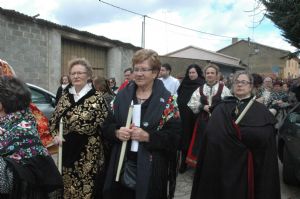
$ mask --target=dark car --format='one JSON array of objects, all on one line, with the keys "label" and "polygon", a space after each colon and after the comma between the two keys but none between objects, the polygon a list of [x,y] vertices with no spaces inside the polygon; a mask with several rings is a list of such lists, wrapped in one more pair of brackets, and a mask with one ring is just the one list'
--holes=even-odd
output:
[{"label": "dark car", "polygon": [[300,181],[300,103],[297,103],[287,114],[284,118],[278,130],[278,154],[283,166],[282,175],[283,173],[283,179],[286,184],[298,185]]},{"label": "dark car", "polygon": [[45,114],[48,119],[50,118],[55,108],[55,95],[52,93],[40,87],[36,86],[32,84],[27,83],[27,84],[31,91],[32,97],[32,102]]}]

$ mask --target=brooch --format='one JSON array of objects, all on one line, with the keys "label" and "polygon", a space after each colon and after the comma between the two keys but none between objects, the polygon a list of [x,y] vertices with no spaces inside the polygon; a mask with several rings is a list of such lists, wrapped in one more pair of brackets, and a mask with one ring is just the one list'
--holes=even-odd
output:
[{"label": "brooch", "polygon": [[143,122],[143,126],[146,127],[150,126],[149,125],[149,123],[147,122]]}]

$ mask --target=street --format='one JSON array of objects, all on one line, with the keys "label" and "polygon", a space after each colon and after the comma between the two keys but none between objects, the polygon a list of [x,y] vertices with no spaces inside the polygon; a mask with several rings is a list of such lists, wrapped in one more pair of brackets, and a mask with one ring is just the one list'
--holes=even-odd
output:
[{"label": "street", "polygon": [[[189,169],[188,171],[183,174],[179,174],[177,178],[177,185],[174,199],[189,199],[192,186],[192,181],[194,169]],[[281,163],[279,163],[280,176],[281,180],[281,199],[299,199],[300,197],[300,187],[289,186],[283,183],[281,175],[282,167]]]},{"label": "street", "polygon": [[[174,199],[190,199],[190,195],[192,186],[193,174],[194,170],[193,169],[189,169],[188,171],[183,174],[179,174],[177,178],[177,182],[175,195]],[[282,164],[279,162],[280,179],[281,183],[281,199],[299,199],[300,197],[300,186],[298,187],[286,185],[287,184],[283,183],[281,174],[282,170]],[[53,157],[55,161],[57,159],[56,155],[54,155]]]}]

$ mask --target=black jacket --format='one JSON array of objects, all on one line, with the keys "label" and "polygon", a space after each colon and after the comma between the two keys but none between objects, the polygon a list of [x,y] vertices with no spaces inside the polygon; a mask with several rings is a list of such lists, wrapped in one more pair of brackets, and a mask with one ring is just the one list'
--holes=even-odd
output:
[{"label": "black jacket", "polygon": [[[176,152],[179,143],[180,135],[180,122],[178,117],[173,116],[163,125],[162,129],[158,129],[162,116],[165,112],[168,100],[172,99],[170,93],[165,88],[162,82],[155,79],[153,87],[152,94],[149,99],[142,104],[142,109],[145,102],[147,105],[146,110],[142,115],[141,124],[141,128],[148,132],[150,140],[149,142],[140,143],[137,158],[137,176],[136,199],[148,199],[150,198],[163,199],[167,198],[167,192],[168,170],[171,156]],[[108,138],[115,141],[112,152],[104,188],[104,198],[110,199],[111,192],[118,191],[113,188],[116,186],[115,178],[120,150],[122,144],[115,136],[115,130],[125,125],[129,106],[135,96],[136,86],[135,84],[130,84],[118,93],[114,102],[114,117],[107,121],[107,124],[104,130],[105,133]]]}]

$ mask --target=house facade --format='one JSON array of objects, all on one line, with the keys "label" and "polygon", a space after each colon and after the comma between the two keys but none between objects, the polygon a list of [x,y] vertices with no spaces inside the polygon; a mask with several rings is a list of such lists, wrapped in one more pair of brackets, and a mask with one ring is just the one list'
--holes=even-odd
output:
[{"label": "house facade", "polygon": [[57,89],[61,75],[68,74],[68,61],[75,57],[84,57],[91,63],[94,72],[94,76],[99,75],[107,77],[115,77],[119,85],[123,80],[123,70],[131,65],[131,59],[134,52],[140,48],[128,43],[124,43],[116,40],[111,40],[105,37],[92,34],[85,31],[80,31],[67,26],[63,26],[41,19],[37,19],[12,10],[2,9],[0,6],[0,58],[7,61],[14,69],[18,77],[29,83],[35,84],[53,92]]},{"label": "house facade", "polygon": [[[202,68],[209,63],[213,63],[217,64],[220,68],[221,73],[225,76],[227,76],[231,73],[233,73],[238,70],[245,70],[246,66],[242,64],[239,58],[237,58],[220,53],[218,53],[197,47],[193,46],[188,46],[186,47],[178,50],[164,55],[162,61],[169,62],[167,61],[172,62],[175,66],[175,71],[174,71],[177,75],[178,76],[182,77],[183,76],[188,64],[196,63],[202,67]],[[175,62],[175,60],[182,60],[179,62],[179,61]],[[178,66],[178,63],[182,64]],[[181,63],[187,63],[184,65]]]},{"label": "house facade", "polygon": [[268,46],[254,42],[243,40],[238,41],[234,39],[232,44],[224,48],[217,51],[217,52],[232,56],[239,58],[242,62],[247,64],[250,71],[264,75],[268,74],[272,74],[274,76],[282,78],[288,78],[289,74],[296,73],[293,75],[299,76],[299,69],[297,70],[299,67],[299,63],[295,63],[295,61],[288,58],[289,51],[284,50]]},{"label": "house facade", "polygon": [[293,58],[288,60],[287,59],[286,64],[283,70],[283,77],[287,79],[291,79],[298,78],[300,75],[300,70],[299,66],[300,62],[299,58]]}]

